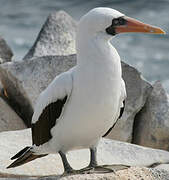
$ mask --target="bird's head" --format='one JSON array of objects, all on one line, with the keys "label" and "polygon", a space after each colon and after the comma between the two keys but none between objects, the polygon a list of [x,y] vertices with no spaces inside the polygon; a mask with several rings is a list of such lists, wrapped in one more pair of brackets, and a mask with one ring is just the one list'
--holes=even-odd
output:
[{"label": "bird's head", "polygon": [[113,36],[120,33],[126,33],[130,32],[139,33],[144,33],[161,34],[165,34],[165,32],[161,29],[157,27],[143,23],[139,21],[132,18],[126,16],[118,11],[115,10],[110,8],[94,8],[81,18],[79,25],[80,30],[84,32],[84,33],[91,34],[93,35],[101,32],[109,35],[113,35]]}]

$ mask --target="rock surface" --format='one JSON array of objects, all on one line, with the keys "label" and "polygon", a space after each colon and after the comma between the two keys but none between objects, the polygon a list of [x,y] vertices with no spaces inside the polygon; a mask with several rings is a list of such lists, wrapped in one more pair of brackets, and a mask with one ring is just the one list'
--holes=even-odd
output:
[{"label": "rock surface", "polygon": [[161,82],[156,82],[153,86],[153,90],[148,98],[146,103],[144,107],[141,112],[137,115],[136,122],[137,120],[137,126],[135,126],[134,140],[133,142],[137,144],[150,147],[162,149],[169,150],[169,99],[167,94],[162,86]]},{"label": "rock surface", "polygon": [[0,97],[3,93],[3,86],[0,80]]},{"label": "rock surface", "polygon": [[122,66],[123,78],[125,82],[126,86],[127,93],[127,97],[125,105],[125,110],[121,118],[122,119],[119,119],[112,131],[108,136],[108,137],[112,139],[130,142],[132,141],[133,125],[135,116],[141,109],[144,105],[149,94],[152,88],[150,84],[142,78],[141,74],[134,68],[123,62],[122,61]]},{"label": "rock surface", "polygon": [[50,56],[35,58],[29,61],[11,62],[0,65],[0,78],[7,93],[10,100],[18,107],[16,111],[20,114],[22,118],[28,126],[30,126],[33,109],[36,100],[41,91],[45,89],[48,85],[54,78],[54,77],[62,72],[66,71],[76,64],[76,59],[75,55],[70,55],[68,56]]},{"label": "rock surface", "polygon": [[10,48],[7,44],[5,40],[1,37],[0,38],[0,64],[10,61],[11,61],[13,54],[12,50]]},{"label": "rock surface", "polygon": [[169,164],[160,164],[156,166],[155,169],[159,169],[160,170],[161,169],[169,172]]},{"label": "rock surface", "polygon": [[[63,171],[62,163],[58,155],[49,155],[43,158],[38,159],[19,167],[11,169],[5,169],[11,162],[10,157],[26,146],[31,145],[31,133],[29,128],[25,130],[5,132],[0,133],[0,154],[1,152],[0,161],[0,174],[6,174],[35,176],[60,175]],[[108,165],[117,164],[121,164],[133,166],[146,166],[148,167],[153,166],[153,167],[157,164],[165,164],[169,162],[169,152],[161,150],[152,149],[126,143],[104,139],[100,141],[98,149],[98,160],[99,164],[110,164]],[[88,165],[89,161],[89,150],[78,150],[74,151],[68,153],[68,159],[70,163],[75,169],[79,169]]]},{"label": "rock surface", "polygon": [[[133,167],[128,169],[122,170],[121,170],[115,173],[101,174],[95,174],[79,175],[75,175],[61,178],[61,180],[78,180],[82,179],[103,180],[165,180],[169,179],[169,173],[165,171],[154,170],[145,168]],[[39,178],[42,180],[43,180],[43,178]]]},{"label": "rock surface", "polygon": [[27,60],[32,58],[33,57],[38,57],[50,55],[64,55],[75,54],[75,41],[76,27],[76,23],[68,14],[63,11],[58,11],[60,12],[55,12],[51,14],[50,14],[42,28],[33,46],[24,58],[24,60]]},{"label": "rock surface", "polygon": [[81,179],[90,180],[88,179],[93,180],[168,180],[169,178],[169,173],[165,171],[161,170],[149,169],[145,168],[133,167],[132,168],[121,170],[115,173],[99,174],[83,174],[64,176],[56,176],[29,177],[25,177],[23,176],[22,178],[17,176],[12,176],[8,175],[0,174],[0,180],[9,180],[9,178],[13,178],[10,180],[17,180],[18,178],[21,180],[83,180]]},{"label": "rock surface", "polygon": [[22,120],[11,108],[0,96],[0,132],[5,131],[15,130],[24,129],[26,128],[26,126]]}]

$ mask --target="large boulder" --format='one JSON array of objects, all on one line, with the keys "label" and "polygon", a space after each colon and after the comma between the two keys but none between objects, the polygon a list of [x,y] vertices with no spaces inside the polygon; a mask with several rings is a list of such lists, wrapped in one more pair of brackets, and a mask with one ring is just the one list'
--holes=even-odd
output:
[{"label": "large boulder", "polygon": [[9,100],[12,104],[15,104],[17,113],[21,115],[25,122],[28,126],[29,127],[31,122],[31,118],[33,113],[33,109],[37,98],[41,91],[45,89],[54,78],[54,77],[62,72],[66,71],[76,64],[76,56],[74,55],[70,55],[68,56],[47,56],[43,57],[35,58],[29,61],[10,62],[0,65],[0,78],[8,96]]},{"label": "large boulder", "polygon": [[[56,174],[58,175],[63,173],[63,169],[61,160],[58,154],[54,155],[49,155],[45,157],[35,160],[22,166],[16,168],[6,169],[6,168],[11,162],[10,157],[11,157],[20,150],[26,146],[31,145],[31,133],[29,128],[25,130],[4,132],[0,133],[0,154],[1,152],[0,161],[0,174],[20,175],[35,176],[44,176]],[[106,139],[102,139],[99,144],[98,149],[98,159],[99,165],[108,164],[106,165],[120,164],[132,166],[138,166],[142,167],[145,166],[150,167],[154,167],[160,164],[167,164],[169,161],[169,152],[155,149],[147,148],[136,145]],[[84,149],[80,150],[73,151],[68,153],[68,159],[71,165],[76,169],[80,169],[88,165],[89,161],[89,150]]]},{"label": "large boulder", "polygon": [[140,72],[133,67],[123,62],[122,63],[122,68],[123,78],[124,80],[126,85],[127,97],[125,105],[125,110],[121,118],[122,119],[119,119],[111,132],[107,137],[118,140],[130,142],[132,141],[133,127],[134,119],[136,114],[141,110],[145,103],[148,96],[152,89],[152,86],[145,80],[143,78]]},{"label": "large boulder", "polygon": [[26,55],[23,60],[28,60],[32,58],[33,57],[38,57],[50,55],[64,55],[75,54],[75,41],[76,27],[76,23],[68,14],[63,11],[58,11],[60,12],[54,12],[50,14],[42,28],[34,44],[30,50]]},{"label": "large boulder", "polygon": [[[15,110],[21,115],[27,125],[30,126],[31,120],[32,115],[35,103],[38,96],[49,84],[53,80],[55,76],[63,72],[68,70],[76,64],[76,55],[71,55],[67,56],[47,56],[36,58],[31,59],[33,60],[27,61],[13,62],[7,63],[0,65],[0,78],[11,102],[15,102],[16,106],[19,107]],[[125,79],[128,97],[126,103],[125,111],[124,114],[108,137],[114,139],[126,141],[130,142],[132,138],[132,131],[133,123],[135,115],[143,106],[145,102],[146,98],[151,87],[147,82],[142,79],[140,73],[134,68],[122,62],[123,74],[123,78]],[[134,82],[135,86],[132,86]]]},{"label": "large boulder", "polygon": [[15,130],[24,129],[26,128],[26,126],[22,120],[14,111],[0,96],[0,132],[5,131]]},{"label": "large boulder", "polygon": [[10,61],[11,61],[13,54],[12,50],[10,48],[7,44],[5,40],[1,37],[0,38],[0,64]]},{"label": "large boulder", "polygon": [[135,125],[136,124],[134,132],[134,138],[133,142],[140,145],[156,148],[162,149],[169,150],[169,98],[162,85],[160,82],[156,82],[153,86],[153,90],[148,98],[144,107],[141,111],[137,116]]}]

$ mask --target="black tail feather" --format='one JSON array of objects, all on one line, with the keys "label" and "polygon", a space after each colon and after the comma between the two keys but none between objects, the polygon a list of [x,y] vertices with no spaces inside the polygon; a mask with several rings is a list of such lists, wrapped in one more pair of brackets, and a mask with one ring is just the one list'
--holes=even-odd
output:
[{"label": "black tail feather", "polygon": [[28,146],[26,147],[20,151],[10,159],[13,160],[18,158],[25,153],[27,153],[25,152],[31,149],[32,148]]},{"label": "black tail feather", "polygon": [[12,168],[22,165],[31,161],[35,159],[40,158],[47,155],[48,154],[38,155],[33,154],[32,150],[31,152],[32,147],[26,147],[20,151],[14,156],[10,159],[13,159],[11,160],[16,159],[13,163],[8,166],[7,168]]}]

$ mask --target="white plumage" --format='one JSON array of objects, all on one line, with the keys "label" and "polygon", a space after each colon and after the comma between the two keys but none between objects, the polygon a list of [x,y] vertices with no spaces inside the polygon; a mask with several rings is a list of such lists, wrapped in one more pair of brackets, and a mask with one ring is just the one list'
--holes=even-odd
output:
[{"label": "white plumage", "polygon": [[35,123],[38,119],[43,110],[49,103],[54,102],[58,99],[63,98],[68,94],[68,99],[63,110],[62,114],[57,121],[55,126],[51,129],[52,139],[44,144],[33,149],[37,154],[56,153],[59,151],[66,152],[73,149],[84,148],[89,148],[97,145],[98,141],[113,125],[116,122],[120,112],[120,108],[123,106],[123,102],[126,97],[125,85],[122,78],[120,58],[116,50],[108,41],[113,37],[106,34],[105,27],[108,27],[111,23],[112,19],[123,16],[124,15],[112,9],[104,8],[98,8],[91,11],[80,20],[77,32],[77,63],[76,67],[67,72],[60,75],[54,79],[54,80],[44,92],[42,92],[38,100],[35,108],[35,112],[33,116],[32,123]]}]

